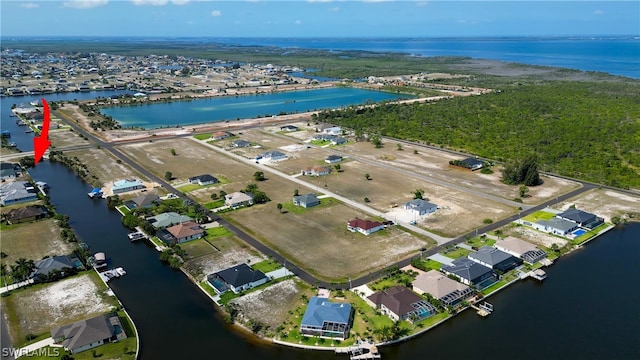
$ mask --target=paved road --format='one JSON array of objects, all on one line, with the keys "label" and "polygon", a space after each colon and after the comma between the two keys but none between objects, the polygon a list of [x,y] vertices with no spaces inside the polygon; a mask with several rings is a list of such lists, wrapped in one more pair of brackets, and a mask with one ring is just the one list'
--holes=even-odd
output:
[{"label": "paved road", "polygon": [[[279,176],[323,194],[328,195],[340,201],[365,212],[373,216],[381,217],[391,221],[395,220],[384,213],[340,195],[334,193],[325,188],[312,184],[296,176],[289,175],[264,164],[258,163],[251,159],[232,153],[214,145],[208,144],[206,140],[198,140],[192,137],[192,140],[200,143],[222,154],[233,158],[241,162],[248,163],[261,170],[266,173],[270,173]],[[447,238],[434,234],[416,226],[412,225],[404,221],[401,225],[414,232],[425,236],[435,240],[438,244],[450,241],[453,238]]]},{"label": "paved road", "polygon": [[[402,224],[412,230],[438,240],[438,246],[424,251],[419,255],[399,261],[390,266],[402,267],[410,264],[413,259],[422,256],[430,256],[451,245],[460,243],[470,237],[497,229],[519,218],[594,188],[599,185],[584,182],[574,179],[568,179],[581,183],[582,187],[541,204],[524,209],[522,212],[453,239],[441,237],[409,224]],[[347,283],[337,284],[320,281],[305,271],[290,263],[286,259],[234,225],[219,217],[219,222],[249,244],[287,267],[305,282],[327,287],[344,289],[363,285],[380,277],[384,269],[372,272],[357,279],[352,279]],[[170,191],[174,192],[183,198],[188,199],[164,180],[151,173],[115,149],[116,144],[106,143],[77,125],[71,119],[64,117],[77,133],[82,134],[105,149],[110,152],[144,176],[160,184]],[[385,217],[382,213],[363,205],[329,192],[325,189],[313,185],[283,173],[265,165],[252,163],[253,165],[267,173],[285,177],[290,180],[323,193],[328,194],[350,205],[374,215]],[[222,152],[227,156],[238,156],[242,162],[251,161],[201,141],[206,145],[217,151]],[[165,137],[163,138],[188,137],[195,141],[191,134]],[[150,139],[139,139],[138,142],[146,142]],[[243,128],[259,127],[259,125],[251,125]],[[638,196],[637,192],[623,191]],[[612,190],[621,191],[620,189],[611,188]],[[464,187],[465,192],[470,190]]]}]

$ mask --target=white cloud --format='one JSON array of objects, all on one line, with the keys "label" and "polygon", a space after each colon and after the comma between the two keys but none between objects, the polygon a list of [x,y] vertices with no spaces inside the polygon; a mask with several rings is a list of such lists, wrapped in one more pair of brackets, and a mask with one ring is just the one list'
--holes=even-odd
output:
[{"label": "white cloud", "polygon": [[222,15],[222,12],[218,10],[214,10],[211,12],[211,16],[218,17]]},{"label": "white cloud", "polygon": [[37,8],[41,5],[34,3],[22,3],[20,6],[24,8],[31,9],[33,8]]},{"label": "white cloud", "polygon": [[603,15],[604,13],[604,11],[600,10],[595,10],[594,13],[596,15]]},{"label": "white cloud", "polygon": [[177,5],[184,5],[189,3],[191,1],[189,0],[171,0],[172,4]]},{"label": "white cloud", "polygon": [[416,5],[420,7],[425,6],[427,6],[429,3],[426,1],[420,1],[416,2]]},{"label": "white cloud", "polygon": [[68,1],[65,1],[63,4],[65,7],[81,9],[85,9],[97,7],[106,5],[108,2],[108,0],[72,0]]},{"label": "white cloud", "polygon": [[165,5],[170,1],[166,0],[132,0],[133,4],[136,5],[144,5],[159,6],[163,6]]},{"label": "white cloud", "polygon": [[336,7],[338,6],[329,8],[329,12],[338,12],[340,11],[340,7]]},{"label": "white cloud", "polygon": [[301,24],[302,23],[301,20],[295,20],[294,24],[295,23],[297,25]]},{"label": "white cloud", "polygon": [[324,3],[331,2],[334,0],[307,0],[308,3]]}]

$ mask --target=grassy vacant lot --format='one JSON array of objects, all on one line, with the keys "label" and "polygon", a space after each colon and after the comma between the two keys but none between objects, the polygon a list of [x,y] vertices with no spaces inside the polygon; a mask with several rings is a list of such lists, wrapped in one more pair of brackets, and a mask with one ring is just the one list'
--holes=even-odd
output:
[{"label": "grassy vacant lot", "polygon": [[68,127],[63,128],[50,130],[49,137],[52,143],[52,149],[58,149],[70,146],[88,145],[92,143],[85,139]]},{"label": "grassy vacant lot", "polygon": [[14,291],[8,296],[2,298],[2,305],[3,313],[8,319],[9,331],[15,347],[26,344],[26,336],[30,334],[38,336],[49,332],[53,327],[60,326],[104,313],[112,310],[118,306],[117,300],[113,297],[106,294],[107,288],[94,271],[87,271],[78,275],[52,283],[36,285]]},{"label": "grassy vacant lot", "polygon": [[521,219],[524,221],[528,221],[534,223],[540,220],[549,220],[555,216],[556,214],[549,212],[540,210],[526,216]]},{"label": "grassy vacant lot", "polygon": [[[403,170],[407,170],[420,175],[432,177],[437,180],[441,180],[507,199],[512,199],[518,197],[519,186],[506,185],[500,181],[501,176],[500,167],[494,167],[494,174],[483,174],[478,171],[473,172],[448,166],[450,160],[466,158],[465,156],[453,154],[439,150],[413,145],[402,144],[402,150],[398,150],[396,141],[385,139],[382,148],[377,149],[370,142],[351,142],[345,146],[340,147],[340,151],[347,155],[362,156],[368,159],[381,161]],[[524,203],[534,204],[551,199],[578,187],[577,183],[566,180],[545,176],[543,185],[529,188],[529,196],[523,199]]]},{"label": "grassy vacant lot", "polygon": [[351,208],[333,199],[321,199],[329,203],[297,213],[289,212],[280,214],[274,204],[256,205],[226,214],[230,219],[300,267],[327,281],[345,281],[349,277],[353,278],[364,275],[373,269],[381,268],[415,253],[422,247],[431,247],[426,241],[411,234],[398,227],[391,227],[368,236],[346,230],[346,222],[354,218],[369,218],[366,214]]},{"label": "grassy vacant lot", "polygon": [[37,261],[49,255],[62,255],[71,253],[74,248],[73,244],[67,242],[62,239],[60,235],[60,228],[55,224],[53,219],[46,219],[36,222],[11,225],[2,227],[1,251],[9,255],[1,261],[8,265],[13,264],[18,258],[25,258]]},{"label": "grassy vacant lot", "polygon": [[127,178],[136,178],[145,181],[150,180],[143,177],[135,171],[126,165],[121,163],[106,150],[93,148],[64,152],[69,157],[78,157],[87,167],[89,172],[98,178],[103,185],[113,181]]}]

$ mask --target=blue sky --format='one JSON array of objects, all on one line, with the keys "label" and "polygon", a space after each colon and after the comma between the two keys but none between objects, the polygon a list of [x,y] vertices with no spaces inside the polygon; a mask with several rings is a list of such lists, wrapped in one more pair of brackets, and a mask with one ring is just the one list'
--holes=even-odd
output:
[{"label": "blue sky", "polygon": [[525,36],[550,35],[640,35],[640,1],[633,1],[495,1],[384,1],[380,0],[346,1],[314,0],[282,1],[261,0],[241,1],[147,0],[77,0],[57,1],[1,0],[0,5],[0,35],[4,37],[17,36],[94,36],[225,37],[432,37],[455,36]]}]

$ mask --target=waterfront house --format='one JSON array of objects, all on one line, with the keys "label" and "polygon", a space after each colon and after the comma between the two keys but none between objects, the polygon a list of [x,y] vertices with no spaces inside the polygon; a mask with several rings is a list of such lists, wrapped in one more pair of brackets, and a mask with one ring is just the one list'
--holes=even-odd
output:
[{"label": "waterfront house", "polygon": [[266,283],[270,279],[262,271],[253,269],[245,263],[243,263],[220,271],[208,276],[208,281],[218,293],[222,293],[228,290],[230,290],[237,294],[241,292]]},{"label": "waterfront house", "polygon": [[125,202],[126,208],[133,209],[150,208],[160,203],[161,201],[157,195],[153,194],[144,194],[146,195],[141,195],[134,198]]},{"label": "waterfront house", "polygon": [[209,174],[202,174],[204,175],[199,175],[194,177],[190,177],[188,180],[190,184],[197,184],[203,186],[209,185],[211,184],[215,184],[219,182],[218,179],[213,176]]},{"label": "waterfront house", "polygon": [[15,164],[10,163],[6,163],[2,162],[4,163],[0,163],[0,180],[5,181],[7,180],[16,178],[17,174],[16,175]]},{"label": "waterfront house", "polygon": [[7,224],[14,224],[26,222],[35,221],[47,217],[48,213],[45,207],[38,205],[31,205],[25,207],[14,209],[9,210],[5,215],[5,217]]},{"label": "waterfront house", "polygon": [[328,126],[330,127],[325,127],[322,129],[322,133],[332,135],[340,135],[342,132],[342,128],[338,126]]},{"label": "waterfront house", "polygon": [[251,145],[250,142],[247,141],[242,139],[237,139],[231,142],[231,147],[236,148],[243,148],[248,147]]},{"label": "waterfront house", "polygon": [[409,211],[416,216],[420,216],[431,213],[435,212],[437,209],[437,205],[426,201],[422,199],[414,199],[410,201],[403,204],[404,209]]},{"label": "waterfront house", "polygon": [[308,193],[310,194],[305,194],[293,197],[293,201],[294,205],[299,206],[306,208],[312,207],[318,205],[320,202],[316,195],[312,193]]},{"label": "waterfront house", "polygon": [[233,209],[245,206],[249,206],[253,205],[253,195],[242,192],[234,192],[225,196],[225,205]]},{"label": "waterfront house", "polygon": [[202,238],[205,234],[205,230],[198,224],[192,221],[188,221],[183,223],[166,228],[166,231],[172,235],[176,242],[180,244],[188,241],[197,239]]},{"label": "waterfront house", "polygon": [[234,136],[233,134],[227,131],[220,131],[212,134],[211,137],[212,140],[220,140],[232,137]]},{"label": "waterfront house", "polygon": [[440,272],[435,270],[431,270],[417,276],[415,280],[412,283],[413,291],[421,295],[427,293],[440,301],[445,306],[457,306],[463,301],[473,296],[475,292],[468,286],[449,278]]},{"label": "waterfront house", "polygon": [[415,322],[428,317],[436,313],[435,307],[405,286],[395,286],[385,290],[379,291],[367,297],[366,302],[373,307],[380,310],[384,314],[385,314],[395,321],[402,320],[406,320],[411,322]]},{"label": "waterfront house", "polygon": [[523,260],[490,246],[484,246],[476,251],[468,254],[468,258],[480,264],[503,273],[508,271],[522,264]]},{"label": "waterfront house", "polygon": [[517,238],[510,236],[504,239],[498,240],[493,246],[498,249],[521,259],[526,263],[533,264],[538,262],[547,257],[546,252],[538,248],[533,244]]},{"label": "waterfront house", "polygon": [[302,171],[302,175],[313,176],[324,176],[330,174],[331,170],[331,168],[326,166],[320,166],[315,165],[304,168]]},{"label": "waterfront house", "polygon": [[357,219],[352,220],[348,221],[347,225],[347,229],[352,232],[359,232],[365,235],[368,235],[377,231],[384,229],[384,224],[380,222],[371,220]]},{"label": "waterfront house", "polygon": [[556,215],[558,218],[573,222],[580,226],[588,229],[592,229],[604,223],[604,219],[593,214],[574,208],[570,208],[565,211]]},{"label": "waterfront house", "polygon": [[329,156],[325,158],[325,162],[330,164],[335,163],[337,163],[343,160],[343,157],[339,155],[329,155]]},{"label": "waterfront house", "polygon": [[340,303],[332,302],[323,297],[311,297],[304,314],[300,326],[300,334],[304,336],[313,337],[317,337],[343,340],[349,337],[349,333],[353,319],[353,311],[350,303]]},{"label": "waterfront house", "polygon": [[38,199],[36,191],[32,184],[26,181],[13,181],[15,182],[4,183],[0,185],[0,205],[9,205],[26,202],[33,201]]},{"label": "waterfront house", "polygon": [[555,217],[548,220],[539,220],[531,225],[535,229],[556,235],[565,236],[569,235],[570,233],[579,228],[579,224],[574,222],[557,217]]},{"label": "waterfront house", "polygon": [[484,166],[483,162],[475,158],[471,157],[460,160],[454,160],[450,161],[450,164],[456,166],[471,170],[473,171],[481,169]]},{"label": "waterfront house", "polygon": [[114,182],[111,189],[113,194],[120,194],[126,192],[142,189],[144,186],[141,180],[137,179],[121,179],[123,180],[118,180]]},{"label": "waterfront house", "polygon": [[52,329],[51,336],[56,344],[62,345],[64,349],[74,354],[91,349],[109,342],[115,342],[126,338],[127,337],[117,313],[111,313],[97,316]]},{"label": "waterfront house", "polygon": [[35,269],[31,276],[35,280],[46,280],[51,272],[59,272],[61,278],[70,275],[75,274],[78,268],[82,266],[77,258],[73,260],[67,256],[63,255],[61,256],[50,256],[36,262],[35,263]]},{"label": "waterfront house", "polygon": [[467,285],[476,287],[478,289],[482,289],[490,285],[498,280],[496,274],[491,268],[487,267],[465,257],[464,257],[453,260],[452,265],[443,265],[441,269],[445,274],[454,276],[461,282]]},{"label": "waterfront house", "polygon": [[194,220],[190,217],[185,215],[181,215],[175,212],[167,212],[163,213],[153,216],[145,218],[155,229],[162,229],[189,221]]}]

